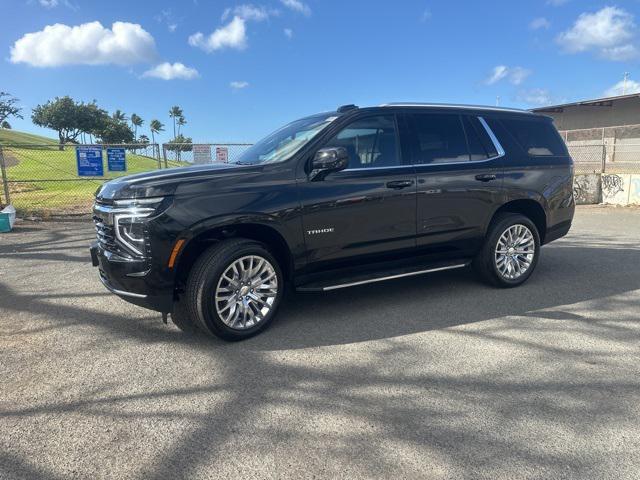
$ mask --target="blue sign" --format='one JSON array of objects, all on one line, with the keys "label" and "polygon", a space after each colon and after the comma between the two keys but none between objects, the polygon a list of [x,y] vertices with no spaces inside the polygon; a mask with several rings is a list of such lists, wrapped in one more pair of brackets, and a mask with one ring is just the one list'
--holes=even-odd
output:
[{"label": "blue sign", "polygon": [[76,149],[76,153],[78,176],[83,176],[100,177],[104,176],[104,172],[102,156],[102,147],[86,146],[78,146]]},{"label": "blue sign", "polygon": [[107,148],[107,160],[108,170],[112,172],[126,172],[126,153],[124,148]]}]

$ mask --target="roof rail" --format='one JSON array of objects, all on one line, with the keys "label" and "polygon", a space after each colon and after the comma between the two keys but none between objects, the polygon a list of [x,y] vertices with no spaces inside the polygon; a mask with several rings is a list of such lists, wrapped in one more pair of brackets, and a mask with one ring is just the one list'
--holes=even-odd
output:
[{"label": "roof rail", "polygon": [[431,103],[407,102],[399,102],[397,103],[388,103],[380,105],[380,107],[423,107],[446,108],[461,108],[479,110],[499,111],[532,114],[532,112],[528,110],[504,107],[475,105],[457,104]]}]

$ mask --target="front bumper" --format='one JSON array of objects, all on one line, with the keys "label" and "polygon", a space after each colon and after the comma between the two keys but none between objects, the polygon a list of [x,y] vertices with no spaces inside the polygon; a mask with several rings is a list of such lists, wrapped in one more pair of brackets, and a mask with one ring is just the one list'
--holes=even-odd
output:
[{"label": "front bumper", "polygon": [[173,303],[173,293],[171,289],[157,287],[154,283],[149,264],[145,261],[124,260],[110,252],[103,250],[96,241],[89,247],[93,266],[98,267],[100,280],[109,291],[129,302],[142,307],[162,312],[171,312]]}]

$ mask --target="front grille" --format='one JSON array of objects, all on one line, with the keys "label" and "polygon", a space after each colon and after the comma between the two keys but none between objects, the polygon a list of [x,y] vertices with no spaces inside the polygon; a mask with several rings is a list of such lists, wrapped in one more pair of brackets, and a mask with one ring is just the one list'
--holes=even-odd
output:
[{"label": "front grille", "polygon": [[94,214],[93,219],[95,226],[97,239],[101,248],[107,251],[117,254],[123,254],[116,242],[114,227],[106,224],[103,218],[100,217]]}]

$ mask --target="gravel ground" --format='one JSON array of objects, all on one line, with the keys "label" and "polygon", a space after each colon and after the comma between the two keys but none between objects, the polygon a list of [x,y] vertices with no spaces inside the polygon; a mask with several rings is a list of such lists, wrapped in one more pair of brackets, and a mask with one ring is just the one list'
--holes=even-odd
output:
[{"label": "gravel ground", "polygon": [[467,271],[445,272],[318,295],[289,296],[273,328],[253,339],[235,345],[181,334],[175,327],[163,324],[159,315],[130,305],[105,291],[87,257],[93,229],[89,223],[21,223],[12,234],[0,235],[0,478],[168,478],[460,478],[487,479],[515,478],[638,479],[640,470],[640,209],[579,207],[570,236],[544,248],[537,271],[525,286],[505,292],[482,285]]}]

